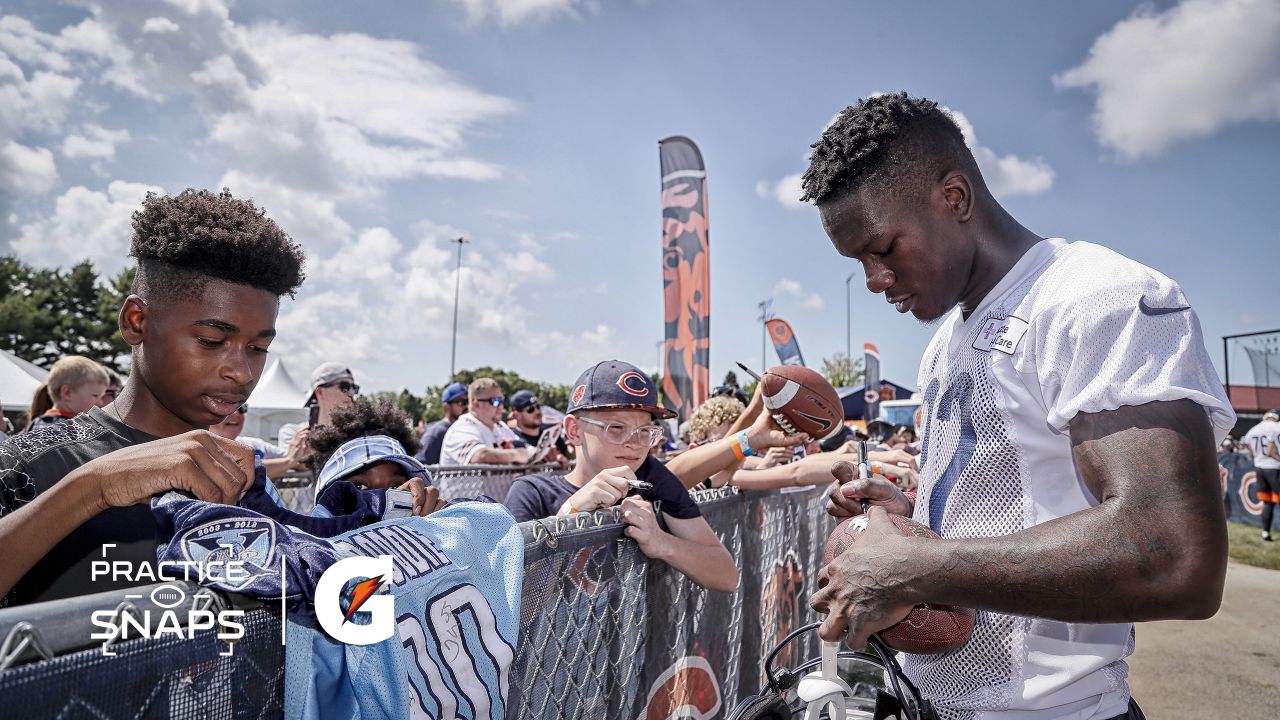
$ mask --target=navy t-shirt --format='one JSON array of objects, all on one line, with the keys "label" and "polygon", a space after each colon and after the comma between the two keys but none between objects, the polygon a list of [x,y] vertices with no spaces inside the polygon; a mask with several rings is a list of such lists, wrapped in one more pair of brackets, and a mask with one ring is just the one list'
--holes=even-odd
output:
[{"label": "navy t-shirt", "polygon": [[421,440],[421,448],[415,457],[428,465],[439,465],[445,434],[452,423],[446,418],[435,422],[428,426]]},{"label": "navy t-shirt", "polygon": [[[512,428],[517,438],[522,439],[529,447],[537,447],[542,432],[554,426],[553,424],[543,423],[536,434],[526,434],[517,426]],[[556,441],[555,446],[563,456],[568,457],[568,447],[563,434]]]},{"label": "navy t-shirt", "polygon": [[[562,476],[547,474],[537,474],[519,477],[513,483],[503,503],[519,523],[554,516],[569,497],[579,490]],[[653,490],[638,491],[633,489],[627,495],[637,494],[647,501],[661,500],[661,511],[676,519],[689,519],[702,516],[700,511],[687,490],[678,478],[661,463],[652,457],[647,457],[636,473],[637,478],[654,484]]]}]

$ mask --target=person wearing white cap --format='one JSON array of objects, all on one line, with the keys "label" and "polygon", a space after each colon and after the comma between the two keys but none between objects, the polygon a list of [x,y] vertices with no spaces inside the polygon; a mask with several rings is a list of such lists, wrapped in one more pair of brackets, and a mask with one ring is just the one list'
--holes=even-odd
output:
[{"label": "person wearing white cap", "polygon": [[335,409],[351,405],[353,399],[359,392],[359,386],[355,382],[351,371],[346,365],[336,362],[326,362],[316,367],[311,374],[311,392],[304,403],[304,407],[318,406],[314,423],[292,423],[282,426],[278,432],[277,445],[282,448],[290,447],[295,435],[313,425],[330,425],[332,413]]},{"label": "person wearing white cap", "polygon": [[1242,440],[1252,457],[1256,471],[1258,500],[1263,503],[1262,522],[1262,541],[1272,541],[1271,529],[1276,505],[1280,500],[1280,411],[1270,410],[1264,414],[1262,421],[1249,430]]}]

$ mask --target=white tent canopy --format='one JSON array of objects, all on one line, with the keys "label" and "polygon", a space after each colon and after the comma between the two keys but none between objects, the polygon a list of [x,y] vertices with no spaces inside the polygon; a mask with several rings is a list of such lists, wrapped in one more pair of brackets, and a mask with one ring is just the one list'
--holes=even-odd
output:
[{"label": "white tent canopy", "polygon": [[0,399],[5,411],[23,411],[29,408],[35,391],[47,380],[48,371],[5,350],[0,350]]},{"label": "white tent canopy", "polygon": [[303,405],[309,393],[299,388],[289,374],[282,360],[276,357],[267,368],[248,401],[249,411],[245,421],[243,435],[274,441],[281,426],[287,423],[306,422],[308,413]]}]

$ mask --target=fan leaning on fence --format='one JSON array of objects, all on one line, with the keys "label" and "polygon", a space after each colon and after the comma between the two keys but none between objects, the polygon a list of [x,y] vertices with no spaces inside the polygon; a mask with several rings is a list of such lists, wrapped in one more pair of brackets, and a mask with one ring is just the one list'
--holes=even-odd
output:
[{"label": "fan leaning on fence", "polygon": [[704,518],[679,478],[649,454],[662,437],[662,430],[653,421],[674,415],[658,405],[656,389],[647,375],[629,363],[615,360],[601,362],[582,373],[574,385],[564,423],[567,441],[578,450],[576,466],[566,475],[528,475],[515,480],[504,502],[518,521],[535,520],[559,514],[587,512],[621,503],[622,520],[630,526],[624,531],[648,557],[663,560],[705,588],[728,591],[735,589],[739,578],[737,567]]},{"label": "fan leaning on fence", "polygon": [[133,218],[132,254],[139,261],[135,281],[118,317],[122,337],[132,348],[131,373],[123,393],[110,405],[6,441],[0,448],[0,544],[7,556],[0,566],[0,589],[7,604],[57,599],[126,587],[134,583],[91,579],[90,562],[102,557],[104,543],[114,543],[111,560],[154,562],[157,537],[148,502],[153,495],[174,487],[204,500],[235,503],[253,481],[253,450],[206,431],[245,402],[260,377],[275,330],[280,295],[291,295],[302,282],[303,254],[287,235],[251,203],[224,193],[188,190],[173,198],[149,195]]}]

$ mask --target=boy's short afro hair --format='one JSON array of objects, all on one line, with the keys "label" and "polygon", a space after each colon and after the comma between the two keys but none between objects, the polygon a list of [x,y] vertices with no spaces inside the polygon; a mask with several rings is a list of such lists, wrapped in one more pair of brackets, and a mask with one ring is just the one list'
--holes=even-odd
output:
[{"label": "boy's short afro hair", "polygon": [[130,254],[139,261],[133,291],[148,302],[160,296],[170,299],[189,299],[200,296],[208,277],[246,285],[279,295],[293,295],[303,280],[304,254],[287,234],[250,201],[234,198],[226,188],[219,194],[190,188],[175,196],[162,196],[149,192],[141,209],[133,214],[133,235]]},{"label": "boy's short afro hair", "polygon": [[333,410],[329,425],[316,426],[311,430],[307,441],[312,453],[308,463],[316,476],[340,446],[349,441],[360,437],[384,435],[398,441],[409,455],[416,454],[420,446],[410,418],[406,413],[388,401],[375,403],[365,398],[356,398],[350,406]]}]

